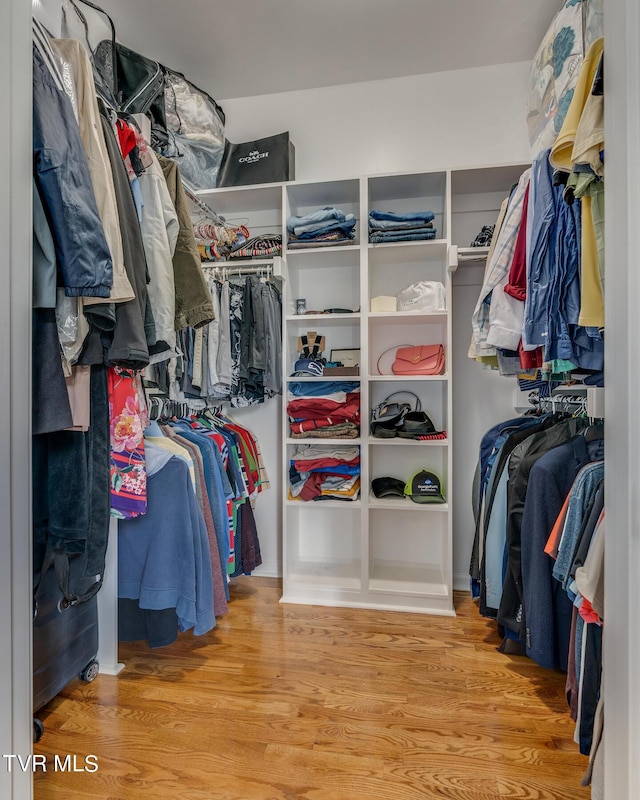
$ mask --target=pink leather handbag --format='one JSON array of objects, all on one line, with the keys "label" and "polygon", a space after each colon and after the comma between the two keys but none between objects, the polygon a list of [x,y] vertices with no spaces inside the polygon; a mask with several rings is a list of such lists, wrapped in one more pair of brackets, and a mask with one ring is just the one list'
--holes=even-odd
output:
[{"label": "pink leather handbag", "polygon": [[[445,352],[442,344],[431,344],[433,345],[400,346],[397,350],[391,369],[393,374],[410,376],[417,375],[439,375],[445,372]],[[381,375],[380,360],[386,353],[396,348],[391,348],[380,355],[377,363],[378,371]]]}]

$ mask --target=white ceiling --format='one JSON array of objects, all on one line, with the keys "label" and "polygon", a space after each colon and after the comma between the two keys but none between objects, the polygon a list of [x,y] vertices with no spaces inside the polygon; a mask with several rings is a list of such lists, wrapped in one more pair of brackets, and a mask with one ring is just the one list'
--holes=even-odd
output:
[{"label": "white ceiling", "polygon": [[103,0],[103,5],[113,16],[120,42],[183,73],[218,100],[271,93],[528,60],[532,58],[562,0],[342,0]]}]

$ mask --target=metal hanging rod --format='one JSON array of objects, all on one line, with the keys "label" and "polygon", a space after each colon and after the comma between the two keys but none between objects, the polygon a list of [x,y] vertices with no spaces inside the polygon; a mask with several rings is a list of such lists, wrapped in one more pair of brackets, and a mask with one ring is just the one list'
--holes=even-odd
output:
[{"label": "metal hanging rod", "polygon": [[147,387],[145,390],[145,397],[149,419],[153,420],[176,417],[179,418],[187,417],[194,413],[200,413],[207,407],[205,401],[195,398],[181,401],[171,400],[165,393],[155,389]]},{"label": "metal hanging rod", "polygon": [[536,390],[529,393],[528,401],[531,405],[542,410],[562,411],[571,412],[582,411],[586,413],[588,409],[587,402],[587,398],[585,395],[553,394],[547,397],[540,397]]},{"label": "metal hanging rod", "polygon": [[212,269],[224,275],[261,275],[271,276],[273,273],[273,268],[271,264],[266,264],[251,266],[235,267],[225,264],[224,266],[214,263],[203,263],[202,265],[203,269]]}]

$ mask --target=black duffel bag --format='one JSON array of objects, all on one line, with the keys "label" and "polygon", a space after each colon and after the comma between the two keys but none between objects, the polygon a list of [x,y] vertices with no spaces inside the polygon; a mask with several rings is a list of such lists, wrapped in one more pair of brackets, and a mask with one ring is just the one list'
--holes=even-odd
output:
[{"label": "black duffel bag", "polygon": [[93,55],[94,70],[104,94],[108,92],[119,110],[131,114],[141,113],[151,118],[153,146],[158,149],[166,147],[168,139],[165,106],[165,79],[164,70],[161,64],[113,41],[103,40],[97,46]]},{"label": "black duffel bag", "polygon": [[114,44],[109,40],[102,40],[94,51],[94,66],[104,85],[110,88],[120,110],[132,114],[141,113],[151,118],[152,144],[155,150],[178,162],[182,177],[196,189],[215,188],[225,146],[224,131],[225,116],[223,110],[209,94],[200,89],[179,73],[120,44]]},{"label": "black duffel bag", "polygon": [[[160,99],[164,100],[165,79],[162,67],[158,62],[147,58],[123,45],[115,43],[115,57],[113,51],[113,41],[103,40],[97,46],[94,53],[94,66],[105,86],[109,87],[118,104],[120,110],[133,114],[138,113],[147,114],[152,106]],[[163,103],[160,111],[163,116]],[[160,119],[165,125],[167,121]]]},{"label": "black duffel bag", "polygon": [[226,141],[222,163],[219,171],[217,186],[224,187],[288,181],[295,179],[295,149],[287,131],[276,135],[238,144]]}]

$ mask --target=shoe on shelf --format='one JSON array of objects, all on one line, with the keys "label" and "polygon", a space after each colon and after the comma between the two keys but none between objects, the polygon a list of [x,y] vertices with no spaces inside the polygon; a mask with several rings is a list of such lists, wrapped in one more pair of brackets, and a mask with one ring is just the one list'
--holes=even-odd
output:
[{"label": "shoe on shelf", "polygon": [[399,428],[397,435],[402,438],[413,439],[419,439],[423,437],[445,438],[439,435],[445,432],[436,431],[435,426],[425,411],[412,411],[405,415]]}]

